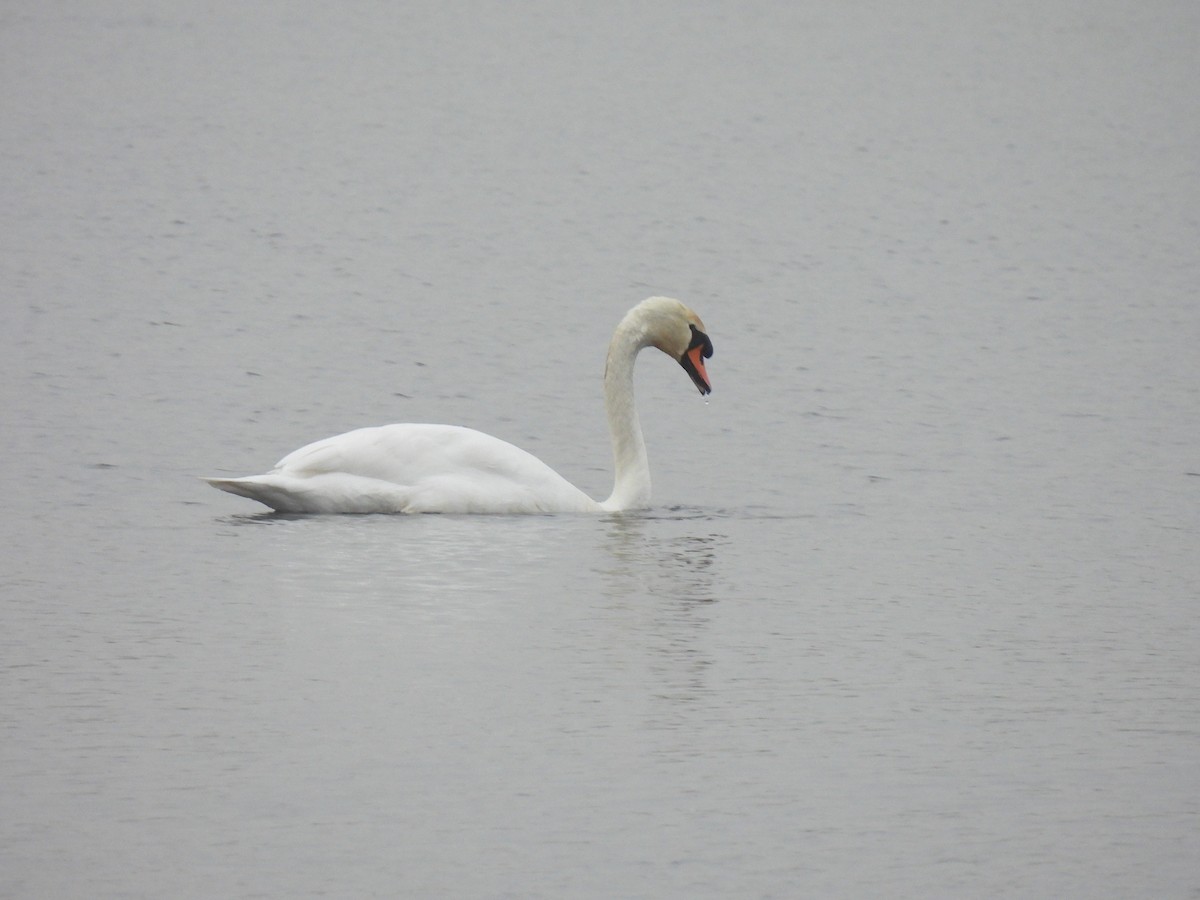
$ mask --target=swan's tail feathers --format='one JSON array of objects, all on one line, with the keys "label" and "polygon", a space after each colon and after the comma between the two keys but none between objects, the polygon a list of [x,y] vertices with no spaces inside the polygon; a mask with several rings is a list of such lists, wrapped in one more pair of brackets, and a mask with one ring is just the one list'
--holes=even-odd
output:
[{"label": "swan's tail feathers", "polygon": [[411,490],[403,486],[345,473],[328,473],[315,476],[300,477],[277,471],[261,475],[238,478],[203,478],[215,488],[254,500],[282,513],[400,513],[414,511],[411,505]]},{"label": "swan's tail feathers", "polygon": [[289,501],[292,499],[286,491],[281,490],[279,486],[264,480],[262,475],[240,478],[203,478],[207,483],[218,489],[257,501],[277,511],[289,511],[292,505]]},{"label": "swan's tail feathers", "polygon": [[253,498],[254,494],[250,492],[250,487],[253,483],[253,479],[247,478],[215,478],[205,477],[201,479],[215,488],[232,493]]}]

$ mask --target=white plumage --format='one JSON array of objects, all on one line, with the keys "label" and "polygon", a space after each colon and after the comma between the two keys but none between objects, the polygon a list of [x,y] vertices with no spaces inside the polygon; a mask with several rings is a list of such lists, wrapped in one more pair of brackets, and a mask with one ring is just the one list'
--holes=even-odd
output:
[{"label": "white plumage", "polygon": [[613,493],[603,503],[593,500],[533,455],[501,439],[462,426],[423,424],[397,424],[363,428],[311,443],[285,456],[270,472],[246,478],[206,478],[213,487],[259,501],[277,511],[299,513],[539,513],[616,511],[644,507],[650,500],[649,466],[633,396],[633,361],[642,348],[653,345],[679,361],[703,394],[711,390],[703,362],[713,351],[700,319],[679,301],[655,296],[637,305],[621,320],[610,343],[605,372],[605,399],[616,469]]}]

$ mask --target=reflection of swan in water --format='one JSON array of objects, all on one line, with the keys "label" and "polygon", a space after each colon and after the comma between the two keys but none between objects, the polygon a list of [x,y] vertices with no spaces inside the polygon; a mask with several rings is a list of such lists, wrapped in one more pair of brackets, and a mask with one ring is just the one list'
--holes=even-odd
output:
[{"label": "reflection of swan in water", "polygon": [[635,357],[644,348],[652,345],[678,361],[704,395],[712,391],[703,361],[712,355],[712,345],[698,316],[679,301],[655,296],[633,307],[620,322],[609,345],[604,381],[605,402],[614,453],[615,477],[612,493],[604,502],[596,502],[534,456],[502,440],[471,429],[447,425],[401,424],[359,429],[307,445],[284,457],[270,472],[255,477],[207,479],[214,487],[256,500],[280,512],[321,513],[508,513],[611,512],[648,507],[650,496],[649,463],[632,393]]},{"label": "reflection of swan in water", "polygon": [[400,617],[405,623],[478,621],[531,615],[527,598],[553,596],[557,590],[571,591],[570,570],[561,567],[580,535],[604,523],[605,518],[577,517],[568,522],[552,517],[423,516],[419,521],[400,521],[397,517],[367,516],[335,521],[330,517],[283,516],[266,511],[230,518],[237,527],[272,525],[291,532],[282,541],[292,546],[319,547],[320,553],[287,553],[286,565],[269,565],[264,575],[285,588],[284,595],[311,599],[311,603],[340,608],[357,617]]},{"label": "reflection of swan in water", "polygon": [[691,519],[634,516],[610,520],[608,526],[610,563],[602,572],[611,579],[610,587],[614,596],[627,596],[641,589],[657,598],[668,598],[686,603],[715,601],[720,598],[716,568],[719,548],[725,539],[721,534],[678,533],[670,536],[663,534],[673,522],[687,522]]},{"label": "reflection of swan in water", "polygon": [[719,613],[714,603],[730,592],[721,571],[721,552],[728,539],[723,533],[695,534],[696,519],[637,515],[612,518],[605,523],[607,559],[600,572],[616,635],[610,640],[624,670],[642,670],[647,694],[644,712],[647,728],[679,736],[659,739],[660,752],[684,758],[695,751],[690,735],[714,690],[713,646],[719,632],[713,627]]}]

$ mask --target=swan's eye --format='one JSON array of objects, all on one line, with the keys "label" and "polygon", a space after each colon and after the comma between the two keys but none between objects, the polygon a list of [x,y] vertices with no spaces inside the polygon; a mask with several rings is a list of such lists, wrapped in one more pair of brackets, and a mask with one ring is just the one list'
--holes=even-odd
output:
[{"label": "swan's eye", "polygon": [[692,335],[692,339],[688,347],[689,351],[698,347],[703,347],[702,354],[703,358],[710,358],[713,354],[713,346],[711,341],[708,336],[694,325],[689,323]]}]

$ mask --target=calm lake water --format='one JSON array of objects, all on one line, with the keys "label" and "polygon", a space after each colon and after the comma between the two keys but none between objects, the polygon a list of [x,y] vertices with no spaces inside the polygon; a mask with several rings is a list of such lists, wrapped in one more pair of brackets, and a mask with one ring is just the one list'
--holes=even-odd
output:
[{"label": "calm lake water", "polygon": [[[1200,92],[1196,91],[1200,6],[1159,0],[1006,4],[989,10],[951,2],[559,4],[185,3],[11,4],[0,16],[4,107],[0,365],[6,483],[0,574],[0,895],[7,897],[1200,897]],[[412,420],[469,424],[523,446],[601,499],[612,485],[600,387],[605,344],[622,312],[649,294],[680,296],[704,318],[715,345],[709,402],[662,356],[643,357],[637,383],[655,482],[655,508],[626,517],[283,517],[210,489],[197,476],[259,473],[301,443],[363,425]]]}]

